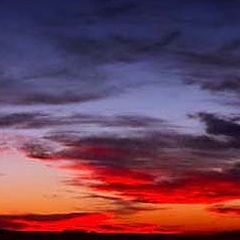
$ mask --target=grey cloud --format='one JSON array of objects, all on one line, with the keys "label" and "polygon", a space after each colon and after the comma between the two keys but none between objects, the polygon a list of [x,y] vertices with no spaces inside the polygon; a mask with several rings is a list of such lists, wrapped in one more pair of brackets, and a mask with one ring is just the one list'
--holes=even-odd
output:
[{"label": "grey cloud", "polygon": [[[169,73],[172,68],[178,72],[178,77],[183,78],[186,84],[198,84],[204,89],[208,89],[212,91],[230,91],[239,94],[239,73],[237,69],[239,61],[238,50],[238,40],[230,29],[225,29],[231,33],[229,39],[223,39],[218,49],[214,49],[215,44],[208,36],[204,30],[212,30],[221,36],[223,25],[218,28],[209,27],[208,22],[220,18],[226,20],[222,14],[223,8],[219,7],[214,15],[210,16],[205,12],[197,14],[196,18],[202,19],[207,15],[206,22],[202,23],[197,33],[193,20],[189,24],[176,20],[176,15],[180,20],[186,17],[186,12],[190,13],[191,9],[200,5],[203,9],[212,8],[215,4],[219,5],[216,1],[206,2],[187,1],[181,2],[174,0],[172,4],[154,1],[145,2],[141,1],[123,2],[106,1],[100,4],[96,1],[78,3],[72,0],[68,5],[64,1],[60,4],[54,1],[48,6],[47,11],[42,12],[46,2],[34,4],[23,4],[27,9],[19,5],[13,12],[8,11],[4,18],[10,28],[1,36],[0,40],[5,47],[1,49],[1,54],[5,55],[5,60],[0,62],[1,77],[0,104],[49,104],[54,105],[59,104],[80,103],[99,100],[123,92],[128,85],[128,79],[116,82],[113,81],[114,70],[106,70],[103,65],[123,62],[127,65],[141,61],[152,61],[156,63],[158,72],[154,84],[163,82],[162,78],[158,74],[167,70]],[[195,32],[203,44],[199,45],[194,36]],[[63,25],[51,25],[50,21],[55,22],[61,21]],[[209,50],[201,49],[201,46],[211,46]],[[152,80],[146,79],[145,83],[152,84]],[[4,7],[10,7],[5,2]],[[231,8],[225,3],[227,9]],[[121,15],[121,20],[117,19]],[[25,11],[29,11],[27,15]]]},{"label": "grey cloud", "polygon": [[202,89],[207,90],[212,92],[227,93],[234,94],[232,99],[236,99],[239,97],[240,89],[240,74],[238,68],[240,60],[239,50],[236,43],[239,40],[232,40],[231,44],[225,43],[219,50],[208,52],[183,52],[179,53],[182,60],[183,71],[182,71],[184,82],[188,84],[194,84],[199,85]]},{"label": "grey cloud", "polygon": [[[31,129],[48,128],[55,129],[53,128],[60,127],[78,125],[79,128],[86,126],[108,127],[109,129],[113,128],[146,129],[158,129],[162,128],[170,129],[175,127],[173,126],[163,119],[138,115],[128,114],[106,116],[102,115],[87,114],[81,113],[77,113],[66,115],[58,115],[50,113],[36,112],[19,112],[17,113],[0,113],[0,127],[3,128]],[[48,99],[43,99],[46,101]]]},{"label": "grey cloud", "polygon": [[[71,163],[77,162],[81,163],[81,161],[98,166],[106,166],[132,168],[141,169],[144,165],[146,168],[167,169],[171,170],[173,167],[180,172],[191,169],[225,168],[229,162],[238,157],[239,154],[238,147],[230,141],[223,141],[212,138],[208,136],[199,136],[185,135],[174,132],[166,133],[148,131],[140,136],[135,136],[130,134],[127,136],[102,135],[96,136],[82,137],[78,134],[60,133],[51,134],[45,137],[39,146],[33,143],[29,143],[24,146],[23,150],[30,158],[50,160],[67,160]],[[49,149],[51,141],[60,144],[62,149]]]},{"label": "grey cloud", "polygon": [[203,121],[206,125],[206,129],[207,133],[215,135],[223,135],[228,137],[232,137],[238,139],[240,136],[240,124],[237,122],[231,119],[218,117],[219,116],[210,113],[206,113],[202,112],[204,113],[199,113],[198,116],[202,122]]}]

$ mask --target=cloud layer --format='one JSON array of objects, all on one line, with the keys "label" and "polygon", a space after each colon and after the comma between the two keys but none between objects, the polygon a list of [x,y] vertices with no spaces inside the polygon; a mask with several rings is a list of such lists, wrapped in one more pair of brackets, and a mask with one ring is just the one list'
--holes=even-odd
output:
[{"label": "cloud layer", "polygon": [[[4,30],[0,37],[0,130],[0,155],[5,151],[21,154],[27,163],[51,166],[52,170],[66,174],[58,181],[61,187],[67,189],[69,198],[93,202],[93,211],[42,214],[36,213],[0,215],[0,228],[8,229],[73,230],[108,232],[147,232],[170,231],[166,227],[146,222],[144,217],[137,224],[131,219],[141,214],[145,216],[153,211],[165,211],[163,204],[186,204],[190,208],[195,204],[207,206],[206,211],[209,215],[239,215],[238,206],[228,205],[228,201],[240,200],[240,161],[240,114],[239,110],[240,78],[239,1],[219,1],[181,0],[157,1],[153,0],[89,1],[64,0],[42,1],[10,1],[2,0],[0,12],[1,17],[0,26]],[[19,162],[17,158],[10,162],[0,161],[1,178],[11,183],[19,180],[5,177],[8,168]],[[19,172],[26,173],[20,165]],[[11,205],[5,211],[11,213]]]}]

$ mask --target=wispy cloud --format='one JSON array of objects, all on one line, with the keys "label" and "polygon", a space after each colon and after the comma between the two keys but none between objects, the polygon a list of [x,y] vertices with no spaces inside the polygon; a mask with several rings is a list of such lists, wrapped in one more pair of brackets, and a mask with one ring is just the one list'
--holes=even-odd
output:
[{"label": "wispy cloud", "polygon": [[217,214],[221,214],[235,217],[239,215],[240,215],[240,205],[236,203],[222,203],[218,204],[215,204],[209,207],[208,210],[213,213]]}]

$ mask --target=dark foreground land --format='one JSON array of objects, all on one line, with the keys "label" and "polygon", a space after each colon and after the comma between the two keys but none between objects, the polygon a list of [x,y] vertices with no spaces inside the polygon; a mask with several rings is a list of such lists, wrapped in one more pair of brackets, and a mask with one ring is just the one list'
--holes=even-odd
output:
[{"label": "dark foreground land", "polygon": [[97,234],[93,233],[71,232],[52,233],[46,232],[15,232],[7,231],[3,230],[2,232],[0,229],[0,240],[240,240],[240,232],[230,233],[224,233],[212,235],[203,235],[199,236],[195,235],[173,235],[151,234]]}]

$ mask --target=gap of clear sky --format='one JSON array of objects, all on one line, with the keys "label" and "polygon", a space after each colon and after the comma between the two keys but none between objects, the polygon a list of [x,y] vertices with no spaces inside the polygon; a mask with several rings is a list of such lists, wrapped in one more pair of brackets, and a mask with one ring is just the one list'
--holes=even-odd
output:
[{"label": "gap of clear sky", "polygon": [[240,229],[240,69],[240,1],[236,0],[87,0],[36,1],[24,0],[1,0],[0,7],[0,209],[0,229],[32,231],[33,230],[51,231],[74,230],[103,232],[188,233],[220,232]]}]

